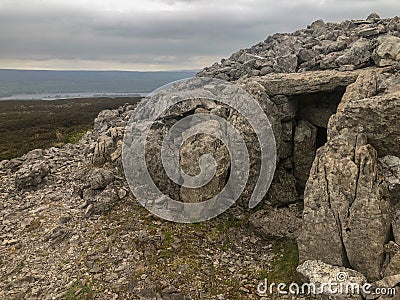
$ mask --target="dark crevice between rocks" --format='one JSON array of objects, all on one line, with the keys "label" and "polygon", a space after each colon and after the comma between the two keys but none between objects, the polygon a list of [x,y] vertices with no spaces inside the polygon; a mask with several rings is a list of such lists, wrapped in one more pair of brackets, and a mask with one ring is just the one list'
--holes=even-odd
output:
[{"label": "dark crevice between rocks", "polygon": [[289,97],[290,100],[298,103],[298,109],[295,118],[298,120],[306,120],[315,126],[325,128],[327,128],[328,122],[330,117],[335,114],[339,104],[345,92],[346,87],[339,87],[333,91],[327,92],[321,92],[305,94],[294,95]]},{"label": "dark crevice between rocks", "polygon": [[317,127],[316,147],[317,149],[323,146],[327,141],[327,128],[321,127]]},{"label": "dark crevice between rocks", "polygon": [[392,224],[390,224],[389,229],[387,233],[385,243],[384,254],[381,267],[382,273],[386,269],[389,263],[392,258],[392,254],[390,250],[389,251],[390,245],[389,247],[390,243],[396,243]]},{"label": "dark crevice between rocks", "polygon": [[[309,136],[310,132],[304,131],[304,125],[303,128],[304,140],[300,142],[300,146],[296,147],[296,142],[295,135],[293,135],[293,139],[294,151],[303,151],[306,153],[293,153],[294,158],[300,158],[304,160],[301,164],[302,170],[295,170],[295,174],[302,174],[304,175],[300,178],[296,175],[297,189],[300,199],[304,198],[304,185],[299,183],[304,182],[304,176],[307,178],[311,169],[313,159],[309,159],[311,155],[314,159],[315,157],[317,149],[325,145],[327,141],[327,129],[329,120],[332,115],[336,113],[339,104],[346,90],[346,87],[340,87],[328,92],[321,92],[305,94],[293,95],[288,97],[290,102],[296,104],[297,108],[294,118],[296,124],[293,132],[295,132],[301,121],[308,121],[310,128],[314,128],[315,133]],[[303,134],[299,134],[300,138]],[[312,155],[309,151],[313,151]]]},{"label": "dark crevice between rocks", "polygon": [[390,224],[390,225],[386,239],[386,243],[388,243],[390,241],[395,241],[394,233],[392,224]]},{"label": "dark crevice between rocks", "polygon": [[[343,266],[347,268],[351,268],[350,262],[348,256],[345,244],[344,243],[342,230],[342,224],[340,219],[338,215],[336,214],[335,216],[340,240],[342,249],[342,258]],[[346,227],[346,231],[351,229],[347,228]]]}]

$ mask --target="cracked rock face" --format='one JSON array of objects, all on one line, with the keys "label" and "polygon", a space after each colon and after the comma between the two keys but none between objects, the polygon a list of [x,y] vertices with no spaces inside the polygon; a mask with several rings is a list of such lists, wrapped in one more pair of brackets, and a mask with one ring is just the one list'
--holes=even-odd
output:
[{"label": "cracked rock face", "polygon": [[380,156],[393,155],[400,156],[400,122],[398,117],[400,113],[400,93],[395,93],[391,94],[386,94],[358,100],[353,100],[347,104],[343,110],[338,112],[335,116],[331,118],[329,131],[331,136],[336,134],[346,128],[352,128],[355,132],[364,133],[367,137],[369,142],[378,152]]},{"label": "cracked rock face", "polygon": [[317,155],[312,167],[305,191],[304,210],[303,218],[304,222],[303,229],[298,240],[300,255],[300,261],[319,259],[327,263],[342,266],[349,266],[365,275],[370,280],[376,280],[380,278],[380,272],[384,259],[384,245],[388,240],[389,236],[390,222],[388,189],[377,162],[377,154],[374,148],[368,144],[365,136],[346,132],[330,141],[317,151]]},{"label": "cracked rock face", "polygon": [[379,280],[386,270],[397,270],[399,264],[397,255],[389,255],[386,248],[389,241],[397,245],[399,237],[398,224],[398,174],[397,170],[399,151],[400,125],[398,116],[400,107],[398,84],[398,72],[385,68],[373,68],[361,71],[356,81],[347,87],[335,115],[330,118],[328,125],[328,142],[318,150],[306,186],[304,200],[303,229],[298,240],[301,261],[312,259],[318,259],[331,264],[350,267],[362,273],[371,281]]}]

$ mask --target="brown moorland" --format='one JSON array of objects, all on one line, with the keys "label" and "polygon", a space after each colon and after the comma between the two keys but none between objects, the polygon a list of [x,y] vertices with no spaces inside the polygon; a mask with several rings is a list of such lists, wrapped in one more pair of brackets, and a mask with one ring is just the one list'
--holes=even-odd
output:
[{"label": "brown moorland", "polygon": [[100,111],[107,109],[114,109],[126,103],[135,104],[140,100],[140,97],[122,97],[120,98],[89,98],[57,100],[14,100],[0,101],[0,161],[6,159],[11,159],[22,155],[33,149],[40,148],[46,148],[54,146],[61,146],[67,143],[76,143],[84,133],[92,129],[94,120]]}]

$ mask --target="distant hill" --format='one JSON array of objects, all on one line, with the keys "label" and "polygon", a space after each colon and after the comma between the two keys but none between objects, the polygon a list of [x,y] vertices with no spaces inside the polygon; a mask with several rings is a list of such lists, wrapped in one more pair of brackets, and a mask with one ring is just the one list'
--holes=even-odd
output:
[{"label": "distant hill", "polygon": [[125,71],[64,71],[32,70],[22,70],[0,69],[0,98],[23,94],[71,93],[145,93],[150,92],[163,85],[173,81],[194,76],[198,70],[169,71],[149,72]]}]

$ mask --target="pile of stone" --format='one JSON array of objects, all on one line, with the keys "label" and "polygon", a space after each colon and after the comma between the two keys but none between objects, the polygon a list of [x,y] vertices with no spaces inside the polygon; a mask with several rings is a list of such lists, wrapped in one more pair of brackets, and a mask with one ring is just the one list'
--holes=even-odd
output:
[{"label": "pile of stone", "polygon": [[373,66],[380,67],[398,65],[397,61],[399,48],[400,27],[399,18],[381,19],[377,14],[373,13],[365,20],[347,20],[339,24],[333,23],[326,23],[322,20],[316,21],[305,29],[298,30],[294,33],[282,34],[278,33],[268,37],[265,41],[259,43],[247,49],[243,49],[233,54],[228,58],[201,71],[199,75],[219,78],[225,80],[233,81],[243,78],[266,75],[272,73],[298,73],[308,71],[333,69],[341,71],[348,71]]}]

